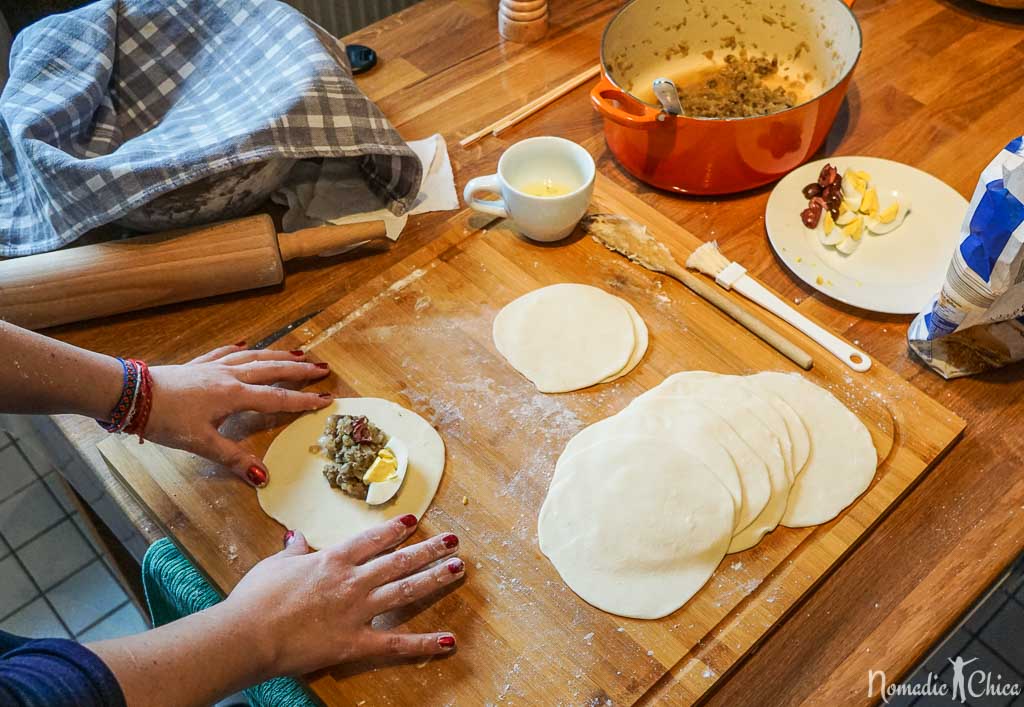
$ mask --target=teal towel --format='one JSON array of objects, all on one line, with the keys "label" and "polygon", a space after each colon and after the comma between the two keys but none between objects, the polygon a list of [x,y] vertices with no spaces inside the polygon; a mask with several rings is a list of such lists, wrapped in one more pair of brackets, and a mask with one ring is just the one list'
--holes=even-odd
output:
[{"label": "teal towel", "polygon": [[[142,574],[146,600],[154,626],[160,626],[209,607],[221,601],[221,597],[200,573],[180,552],[168,538],[163,538],[150,546],[145,554],[142,565]],[[298,681],[288,678],[275,678],[245,690],[245,695],[253,707],[314,707],[318,704]]]}]

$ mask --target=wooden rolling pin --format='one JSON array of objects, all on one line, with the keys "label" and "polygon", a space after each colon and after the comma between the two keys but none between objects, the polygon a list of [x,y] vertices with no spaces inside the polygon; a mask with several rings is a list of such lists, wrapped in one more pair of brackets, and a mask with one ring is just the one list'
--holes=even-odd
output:
[{"label": "wooden rolling pin", "polygon": [[278,284],[284,280],[283,262],[318,255],[330,255],[385,236],[383,220],[342,226],[322,226],[279,235],[270,216],[264,214],[190,229],[183,229],[0,261],[0,318],[20,326],[35,329]]}]

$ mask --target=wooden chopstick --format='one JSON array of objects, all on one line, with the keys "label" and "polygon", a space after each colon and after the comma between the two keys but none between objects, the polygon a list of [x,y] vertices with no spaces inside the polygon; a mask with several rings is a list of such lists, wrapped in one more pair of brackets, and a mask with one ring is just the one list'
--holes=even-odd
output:
[{"label": "wooden chopstick", "polygon": [[511,115],[495,126],[493,133],[496,136],[530,116],[541,110],[566,94],[600,74],[600,65],[595,65],[575,76],[527,104],[519,111]]},{"label": "wooden chopstick", "polygon": [[477,141],[490,133],[496,136],[539,111],[594,77],[600,73],[600,65],[594,65],[550,90],[538,98],[531,101],[481,129],[465,137],[459,141],[460,146],[465,147]]}]

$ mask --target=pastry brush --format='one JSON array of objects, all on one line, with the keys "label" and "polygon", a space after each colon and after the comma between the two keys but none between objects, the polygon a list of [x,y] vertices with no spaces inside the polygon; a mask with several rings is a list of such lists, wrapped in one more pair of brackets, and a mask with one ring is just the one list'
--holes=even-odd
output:
[{"label": "pastry brush", "polygon": [[776,315],[815,341],[855,371],[867,371],[871,366],[871,360],[867,355],[821,327],[800,313],[747,274],[746,269],[738,263],[727,259],[720,251],[716,241],[703,244],[690,255],[685,266],[714,278],[716,283],[727,290],[734,290]]},{"label": "pastry brush", "polygon": [[794,344],[759,318],[698,277],[688,272],[678,263],[664,244],[648,233],[645,226],[632,218],[615,214],[594,214],[583,219],[582,223],[587,232],[599,243],[609,249],[620,253],[648,270],[663,273],[677,280],[803,369],[810,370],[814,361],[808,353]]}]

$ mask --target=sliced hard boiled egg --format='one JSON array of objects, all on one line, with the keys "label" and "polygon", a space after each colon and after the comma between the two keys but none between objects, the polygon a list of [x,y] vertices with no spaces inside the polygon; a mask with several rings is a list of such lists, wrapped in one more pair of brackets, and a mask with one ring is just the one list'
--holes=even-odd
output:
[{"label": "sliced hard boiled egg", "polygon": [[845,238],[836,246],[836,250],[837,250],[845,255],[851,255],[859,246],[861,239]]},{"label": "sliced hard boiled egg", "polygon": [[853,221],[842,227],[841,231],[843,235],[843,240],[835,247],[842,253],[848,255],[855,251],[859,244],[862,238],[864,223],[862,217],[857,216]]},{"label": "sliced hard boiled egg", "polygon": [[831,216],[830,212],[825,211],[822,218],[822,226],[818,233],[819,240],[823,245],[830,246],[836,245],[845,238],[842,230],[836,225]]},{"label": "sliced hard boiled egg", "polygon": [[363,477],[363,481],[369,485],[366,500],[367,505],[380,505],[392,499],[401,487],[407,472],[409,460],[408,450],[405,444],[399,439],[391,437],[385,447],[381,449],[373,463]]},{"label": "sliced hard boiled egg", "polygon": [[854,220],[842,228],[844,235],[855,240],[860,240],[864,226],[864,218],[858,215]]},{"label": "sliced hard boiled egg", "polygon": [[911,208],[910,200],[896,191],[892,193],[893,198],[885,208],[880,208],[875,215],[866,219],[866,227],[871,233],[879,235],[890,233],[900,226],[904,221]]},{"label": "sliced hard boiled egg", "polygon": [[879,200],[877,192],[875,188],[871,187],[865,191],[858,210],[864,214],[873,215],[878,212],[879,204]]},{"label": "sliced hard boiled egg", "polygon": [[832,232],[836,225],[829,211],[825,211],[823,215],[823,220],[822,227],[826,236]]},{"label": "sliced hard boiled egg", "polygon": [[868,186],[868,182],[860,176],[862,173],[849,169],[847,169],[842,178],[842,192],[845,199],[859,206],[860,200]]},{"label": "sliced hard boiled egg", "polygon": [[397,461],[394,453],[389,447],[384,447],[378,453],[374,461],[362,477],[362,481],[366,484],[377,483],[389,480],[393,480],[397,475]]},{"label": "sliced hard boiled egg", "polygon": [[862,192],[854,191],[847,193],[844,189],[842,205],[843,203],[850,212],[858,212],[860,209],[865,195]]},{"label": "sliced hard boiled egg", "polygon": [[838,216],[835,220],[835,223],[840,226],[845,226],[853,222],[857,217],[858,219],[857,209],[850,206],[848,202],[844,200],[840,207]]}]

